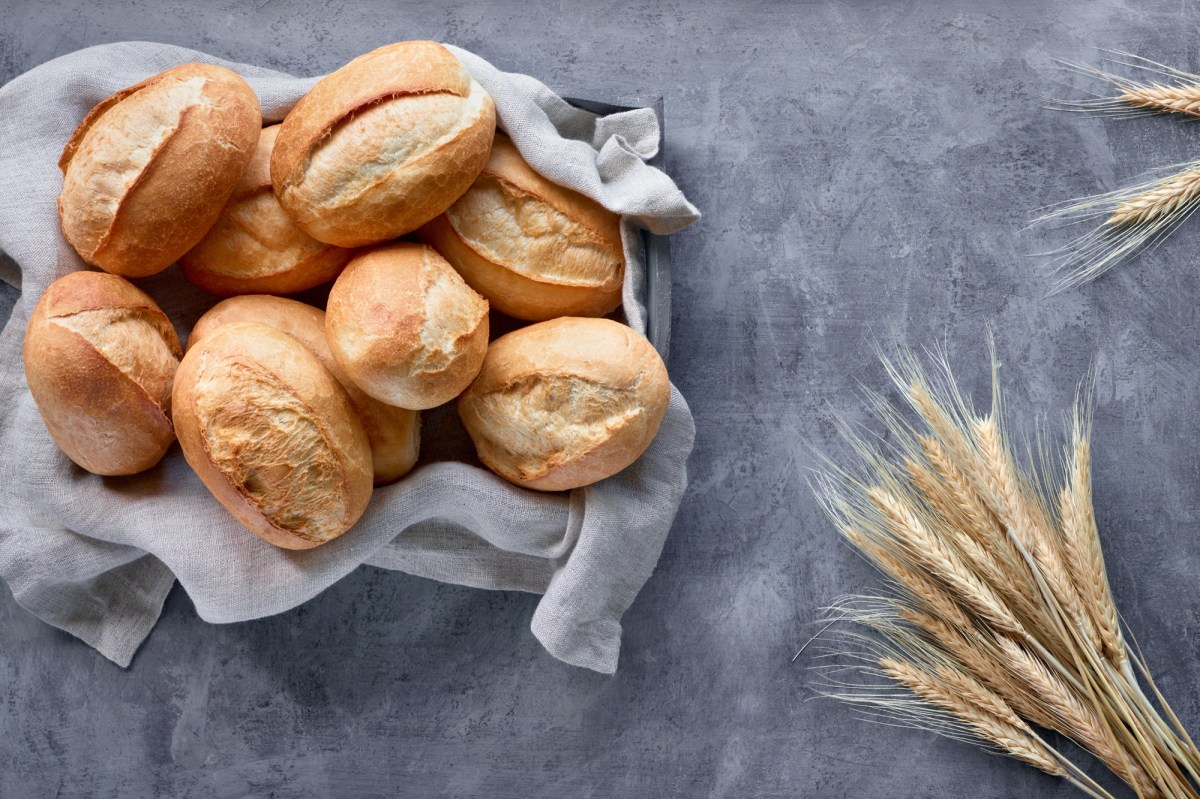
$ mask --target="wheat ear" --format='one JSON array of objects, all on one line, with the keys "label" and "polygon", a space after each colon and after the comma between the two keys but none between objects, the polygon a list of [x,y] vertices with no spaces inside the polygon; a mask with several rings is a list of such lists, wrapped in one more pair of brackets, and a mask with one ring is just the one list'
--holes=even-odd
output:
[{"label": "wheat ear", "polygon": [[[842,426],[861,462],[852,472],[835,466],[815,480],[821,504],[847,540],[889,577],[897,590],[893,596],[855,596],[839,604],[836,620],[856,626],[843,634],[849,648],[827,650],[826,657],[847,658],[848,666],[833,666],[827,673],[835,695],[887,722],[929,729],[959,740],[980,740],[1040,767],[1047,765],[1094,797],[1111,795],[1033,731],[1034,725],[1061,731],[1092,753],[1145,799],[1200,799],[1200,753],[1156,688],[1140,656],[1126,648],[1107,581],[1092,507],[1090,421],[1080,402],[1061,468],[1051,468],[1047,449],[1039,438],[1040,465],[1026,467],[1015,458],[1003,429],[997,361],[993,350],[993,402],[989,415],[977,416],[961,398],[943,358],[933,381],[905,354],[885,368],[930,432],[918,433],[881,395],[870,395],[867,402],[889,434],[875,438]],[[841,681],[843,667],[872,679],[862,684]],[[1142,694],[1135,668],[1152,690],[1161,712]]]},{"label": "wheat ear", "polygon": [[945,586],[951,594],[960,598],[966,607],[995,627],[1023,640],[1028,634],[1007,605],[996,594],[993,589],[965,564],[960,557],[929,532],[912,511],[892,494],[879,487],[872,487],[866,493],[895,527],[897,537],[906,546],[906,552],[913,560]]},{"label": "wheat ear", "polygon": [[883,672],[918,697],[945,712],[953,719],[966,727],[968,733],[995,747],[1002,753],[1033,766],[1048,774],[1066,779],[1095,799],[1111,799],[1111,795],[1068,760],[1048,745],[998,696],[984,685],[963,672],[944,667],[937,667],[932,674],[911,663],[891,658],[883,658],[878,662]]},{"label": "wheat ear", "polygon": [[1120,102],[1153,113],[1178,113],[1194,116],[1200,116],[1200,84],[1166,85],[1156,83],[1152,84],[1128,86],[1117,98]]},{"label": "wheat ear", "polygon": [[934,645],[950,656],[985,685],[1008,707],[1038,725],[1061,732],[1091,751],[1128,784],[1138,785],[1144,796],[1154,794],[1153,784],[1143,771],[1127,757],[1102,720],[1079,698],[1077,694],[1048,668],[1041,659],[1013,640],[1002,636],[989,640],[979,635],[952,628],[940,620],[910,609],[898,608],[896,614],[925,633]]},{"label": "wheat ear", "polygon": [[1200,116],[1200,76],[1174,69],[1153,61],[1128,54],[1116,53],[1118,57],[1110,62],[1148,76],[1145,80],[1128,77],[1087,65],[1059,60],[1059,65],[1072,72],[1101,79],[1118,90],[1116,95],[1095,95],[1083,100],[1049,100],[1046,105],[1054,109],[1098,114],[1114,117],[1131,117],[1169,113],[1176,113],[1188,116]]},{"label": "wheat ear", "polygon": [[1027,490],[1017,478],[1014,463],[996,421],[996,408],[991,416],[975,422],[975,435],[983,456],[983,463],[998,511],[1008,522],[1008,528],[1033,557],[1055,597],[1088,640],[1095,641],[1099,639],[1090,615],[1085,609],[1066,568],[1059,544],[1054,534],[1048,529],[1035,504],[1027,499]]},{"label": "wheat ear", "polygon": [[1152,782],[1145,772],[1130,759],[1103,720],[1038,657],[1013,640],[1001,637],[997,642],[1005,657],[1004,665],[1019,682],[1028,689],[1028,703],[1020,702],[1020,709],[1031,721],[1064,734],[1089,750],[1125,782],[1135,788],[1141,796],[1151,796],[1157,793]]},{"label": "wheat ear", "polygon": [[1200,207],[1200,160],[1159,169],[1141,183],[1109,192],[1091,196],[1050,207],[1029,223],[1028,227],[1043,225],[1058,226],[1091,223],[1091,228],[1061,247],[1041,254],[1050,258],[1050,274],[1056,277],[1051,293],[1088,282],[1141,250],[1157,246]]},{"label": "wheat ear", "polygon": [[936,516],[941,528],[939,532],[976,572],[1007,599],[1020,601],[1019,590],[1011,584],[1009,573],[991,548],[993,544],[991,540],[986,539],[981,543],[982,536],[967,530],[973,523],[961,513],[961,507],[937,477],[931,468],[908,458],[905,463],[905,469],[912,483],[921,493],[929,509]]},{"label": "wheat ear", "polygon": [[1108,580],[1093,509],[1091,491],[1090,442],[1077,410],[1073,440],[1073,450],[1065,483],[1060,492],[1063,543],[1071,576],[1091,616],[1105,656],[1117,667],[1125,669],[1128,658],[1127,650],[1120,631],[1118,616]]},{"label": "wheat ear", "polygon": [[[910,690],[914,694],[966,724],[976,735],[996,746],[1009,755],[1032,765],[1051,775],[1063,777],[1068,774],[1050,751],[1032,735],[1032,731],[997,697],[980,684],[960,674],[961,679],[949,684],[944,677],[950,671],[934,676],[909,663],[891,658],[883,658],[879,664],[885,674]],[[989,712],[994,708],[1002,708],[1000,713]]]},{"label": "wheat ear", "polygon": [[[1016,609],[1030,616],[1037,615],[1034,606],[1038,599],[1035,586],[1028,580],[1023,561],[1001,523],[945,448],[937,439],[930,436],[919,436],[919,444],[937,479],[922,475],[923,479],[932,481],[940,492],[940,502],[946,504],[944,508],[935,500],[935,505],[942,513],[958,522],[955,536],[964,552],[1012,603]],[[973,547],[961,538],[963,533],[975,542]],[[985,554],[971,557],[980,547]],[[994,569],[1000,571],[992,577]]]},{"label": "wheat ear", "polygon": [[934,580],[896,554],[870,541],[859,530],[849,529],[843,533],[878,569],[892,580],[894,585],[915,603],[925,608],[938,617],[953,625],[964,628],[972,627],[972,621],[957,602]]},{"label": "wheat ear", "polygon": [[[1144,248],[1156,246],[1195,211],[1200,193],[1200,171],[1195,163],[1169,169],[1138,185],[1053,206],[1029,223],[1059,225],[1080,222],[1092,222],[1092,228],[1061,247],[1044,254],[1051,257],[1051,272],[1057,277],[1051,293],[1089,281]],[[1071,111],[1096,112],[1110,116],[1138,116],[1148,114],[1177,113],[1194,118],[1200,117],[1200,76],[1126,53],[1115,53],[1114,62],[1149,78],[1145,80],[1123,76],[1079,64],[1058,62],[1069,70],[1102,79],[1119,90],[1115,96],[1097,95],[1083,101],[1049,101],[1050,107]]]},{"label": "wheat ear", "polygon": [[1193,167],[1159,181],[1150,189],[1117,204],[1105,224],[1114,227],[1148,224],[1171,217],[1200,197],[1200,168]]}]

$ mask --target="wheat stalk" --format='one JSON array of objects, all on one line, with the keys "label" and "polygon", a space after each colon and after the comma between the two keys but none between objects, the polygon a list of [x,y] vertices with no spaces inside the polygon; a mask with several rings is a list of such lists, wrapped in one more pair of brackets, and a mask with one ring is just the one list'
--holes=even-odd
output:
[{"label": "wheat stalk", "polygon": [[[1027,471],[1014,457],[1003,428],[997,369],[993,353],[993,402],[989,415],[976,416],[960,396],[943,358],[941,378],[932,381],[906,352],[885,363],[888,373],[929,432],[918,432],[876,394],[868,400],[888,431],[885,451],[872,450],[869,437],[843,425],[862,466],[853,471],[834,466],[814,483],[821,503],[846,539],[892,581],[892,597],[852,597],[834,607],[835,618],[867,631],[847,634],[829,656],[845,653],[864,676],[888,681],[893,687],[831,679],[828,694],[876,710],[889,721],[930,729],[958,740],[977,740],[1071,782],[1096,798],[1111,795],[1034,732],[1033,726],[1056,730],[1084,747],[1143,798],[1200,799],[1200,753],[1154,685],[1142,660],[1128,653],[1109,585],[1092,503],[1090,423],[1081,398],[1061,470]],[[1142,675],[1157,701],[1157,708],[1142,691],[1137,672]]]}]

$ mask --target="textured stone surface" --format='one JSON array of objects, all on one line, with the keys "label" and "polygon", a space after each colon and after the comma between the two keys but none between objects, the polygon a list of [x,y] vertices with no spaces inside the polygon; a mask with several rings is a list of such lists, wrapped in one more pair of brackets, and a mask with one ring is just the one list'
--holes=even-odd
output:
[{"label": "textured stone surface", "polygon": [[1112,123],[1042,110],[1038,99],[1097,87],[1054,70],[1052,57],[1096,61],[1102,47],[1129,50],[1187,69],[1200,69],[1197,8],[1180,2],[758,3],[633,2],[620,4],[308,2],[61,2],[0,8],[0,81],[80,46],[125,39],[163,40],[299,73],[320,73],[388,40],[427,37],[453,42],[576,96],[665,95],[670,170],[707,216],[674,238],[674,333],[671,372],[695,410],[699,432],[688,495],[656,574],[628,615],[620,673],[610,679],[555,663],[528,633],[533,597],[479,592],[363,568],[294,613],[222,628],[201,623],[180,591],[128,673],[28,615],[0,591],[0,797],[101,796],[615,796],[1072,796],[1071,788],[1021,766],[923,734],[870,725],[814,695],[807,657],[788,663],[823,604],[874,579],[818,514],[804,481],[815,460],[803,442],[833,451],[829,408],[860,418],[856,381],[882,385],[870,342],[899,336],[917,345],[944,340],[964,384],[986,403],[985,326],[996,331],[1013,413],[1047,413],[1054,424],[1091,363],[1099,369],[1095,442],[1097,507],[1119,601],[1182,718],[1200,729],[1200,538],[1200,453],[1197,223],[1151,254],[1087,287],[1047,299],[1032,253],[1053,240],[1019,228],[1038,206],[1117,185],[1149,167],[1179,162],[1200,150],[1200,128],[1159,119]]}]

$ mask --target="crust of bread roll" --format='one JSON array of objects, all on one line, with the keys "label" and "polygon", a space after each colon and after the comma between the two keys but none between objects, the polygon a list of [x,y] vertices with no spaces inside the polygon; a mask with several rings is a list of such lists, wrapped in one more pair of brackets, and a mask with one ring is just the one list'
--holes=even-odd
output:
[{"label": "crust of bread roll", "polygon": [[428,246],[408,242],[375,248],[354,258],[335,282],[327,304],[326,333],[331,352],[345,374],[367,393],[385,403],[418,410],[435,407],[451,400],[470,384],[482,365],[488,346],[489,324],[487,301],[470,288],[445,260]]},{"label": "crust of bread roll", "polygon": [[317,82],[284,119],[271,160],[271,175],[279,202],[300,227],[317,240],[344,247],[355,247],[382,242],[412,231],[444,211],[470,186],[487,160],[495,130],[495,110],[491,99],[449,50],[435,42],[413,41],[388,45],[361,56]]},{"label": "crust of bread roll", "polygon": [[268,542],[285,549],[311,549],[345,533],[364,512],[372,492],[371,453],[367,436],[344,389],[313,353],[294,338],[274,328],[256,323],[233,323],[215,329],[188,351],[179,367],[172,395],[177,434],[186,459],[216,499],[245,527]]},{"label": "crust of bread roll", "polygon": [[372,452],[374,484],[378,486],[397,481],[413,468],[419,455],[420,439],[420,416],[418,412],[389,405],[372,398],[345,376],[330,352],[325,335],[325,313],[319,309],[291,299],[262,295],[246,295],[227,299],[217,304],[199,319],[190,334],[187,344],[188,351],[214,330],[223,325],[241,322],[256,322],[270,326],[290,335],[310,350],[338,380],[346,391],[367,434]]},{"label": "crust of bread roll", "polygon": [[184,255],[180,262],[183,275],[200,288],[220,296],[251,294],[293,294],[333,280],[352,256],[354,251],[317,241],[298,228],[275,198],[270,175],[270,160],[280,125],[274,125],[263,129],[254,155],[213,227],[198,244]]},{"label": "crust of bread roll", "polygon": [[482,462],[502,477],[522,487],[545,491],[567,490],[591,484],[620,472],[644,453],[658,431],[670,399],[670,386],[666,368],[656,350],[645,338],[625,325],[606,319],[565,317],[524,327],[492,341],[480,375],[458,401],[458,411]]},{"label": "crust of bread roll", "polygon": [[124,277],[144,277],[163,270],[199,242],[216,220],[252,156],[261,127],[261,110],[255,93],[239,75],[223,67],[194,63],[171,68],[106,98],[86,116],[67,143],[58,164],[65,177],[58,204],[62,232],[86,263]]},{"label": "crust of bread roll", "polygon": [[521,320],[540,321],[562,316],[603,316],[621,305],[624,259],[619,216],[583,195],[553,183],[531,169],[506,134],[497,134],[488,162],[473,185],[447,211],[424,226],[419,234],[451,263],[471,287],[487,298],[493,308]]},{"label": "crust of bread roll", "polygon": [[172,324],[153,300],[126,280],[103,272],[74,272],[50,284],[32,312],[24,341],[24,360],[27,383],[53,440],[78,466],[101,475],[126,475],[143,471],[157,464],[175,439],[170,416],[171,387],[182,352]]}]

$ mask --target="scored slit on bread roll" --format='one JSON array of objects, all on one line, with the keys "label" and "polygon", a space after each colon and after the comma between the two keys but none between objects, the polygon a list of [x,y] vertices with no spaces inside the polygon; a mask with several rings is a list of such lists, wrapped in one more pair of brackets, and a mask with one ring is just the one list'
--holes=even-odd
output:
[{"label": "scored slit on bread roll", "polygon": [[367,436],[344,389],[313,353],[293,337],[265,324],[239,322],[218,327],[191,348],[181,362],[173,389],[173,406],[177,433],[185,458],[217,500],[245,527],[268,542],[287,549],[312,549],[346,532],[363,513],[372,494],[372,460]]},{"label": "scored slit on bread roll", "polygon": [[383,402],[417,410],[433,408],[455,398],[476,376],[486,354],[489,331],[488,302],[470,288],[446,261],[427,245],[399,243],[375,248],[355,257],[335,282],[327,304],[326,335],[332,353],[346,375],[370,395]]},{"label": "scored slit on bread roll", "polygon": [[24,342],[24,363],[28,385],[52,439],[77,465],[99,475],[125,475],[140,472],[159,462],[175,438],[170,416],[172,382],[182,354],[178,337],[165,314],[150,297],[121,277],[99,272],[73,272],[49,285],[32,312]]},{"label": "scored slit on bread roll", "polygon": [[270,174],[270,160],[280,125],[263,128],[254,155],[215,224],[201,241],[184,255],[180,262],[183,273],[190,281],[209,292],[222,296],[245,294],[293,294],[333,280],[354,252],[315,240],[298,227],[281,207],[274,195]]},{"label": "scored slit on bread roll", "polygon": [[197,321],[187,341],[188,350],[222,325],[240,322],[257,322],[277,329],[293,337],[310,350],[344,387],[370,440],[375,485],[383,485],[398,480],[410,471],[417,461],[420,444],[420,416],[418,412],[383,403],[369,396],[346,376],[330,353],[325,334],[325,313],[319,309],[291,299],[262,295],[246,295],[226,299],[214,306]]},{"label": "scored slit on bread roll", "polygon": [[478,377],[458,401],[458,411],[484,465],[516,485],[543,491],[565,490],[584,486],[616,474],[637,459],[651,443],[664,417],[671,393],[667,372],[660,356],[646,338],[625,325],[608,319],[565,317],[520,328],[493,341]]},{"label": "scored slit on bread roll", "polygon": [[63,234],[86,263],[125,277],[144,277],[163,270],[199,242],[217,218],[254,152],[262,122],[259,101],[245,80],[227,68],[191,62],[169,69],[108,97],[89,112],[65,146],[59,164],[64,176],[58,207]]},{"label": "scored slit on bread roll", "polygon": [[488,158],[495,129],[495,109],[490,97],[448,49],[434,42],[416,41],[387,45],[359,57],[317,82],[284,119],[272,156],[271,173],[278,200],[301,228],[318,240],[347,248],[377,243],[408,233],[441,213],[470,186]]},{"label": "scored slit on bread roll", "polygon": [[603,316],[620,306],[624,273],[624,259],[619,216],[587,197],[545,179],[527,164],[507,135],[497,134],[489,160],[472,186],[446,212],[425,225],[418,235],[442,254],[475,290],[487,298],[493,308],[521,320],[540,321],[562,316]]}]

